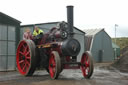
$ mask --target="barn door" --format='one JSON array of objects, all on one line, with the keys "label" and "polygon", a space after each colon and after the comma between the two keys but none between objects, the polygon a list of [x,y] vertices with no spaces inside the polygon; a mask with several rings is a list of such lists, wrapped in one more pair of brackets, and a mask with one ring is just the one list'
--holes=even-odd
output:
[{"label": "barn door", "polygon": [[99,62],[101,62],[103,61],[103,50],[99,50],[99,60],[98,58]]}]

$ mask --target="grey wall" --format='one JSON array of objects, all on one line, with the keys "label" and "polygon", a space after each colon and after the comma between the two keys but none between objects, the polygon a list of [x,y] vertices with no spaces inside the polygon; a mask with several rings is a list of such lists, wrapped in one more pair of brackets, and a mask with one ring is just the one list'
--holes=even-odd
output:
[{"label": "grey wall", "polygon": [[36,25],[37,26],[43,30],[44,32],[45,33],[46,33],[52,28],[57,26],[57,23],[52,23],[54,24],[50,23],[52,24],[48,24]]},{"label": "grey wall", "polygon": [[[37,26],[45,32],[43,33],[47,33],[52,27],[56,27],[57,24],[53,23],[55,24],[45,24],[35,25],[36,26]],[[34,29],[34,24],[33,26],[25,26],[20,28],[20,40],[24,39],[23,38],[23,34],[26,28],[30,28],[30,29],[33,34]]]},{"label": "grey wall", "polygon": [[77,57],[77,62],[80,62],[81,60],[81,58],[82,56],[85,51],[85,34],[80,31],[76,29],[74,29],[74,31],[76,34],[75,33],[74,38],[78,40],[80,43],[81,48],[80,52]]},{"label": "grey wall", "polygon": [[0,24],[0,71],[15,70],[16,66],[16,46],[15,48],[16,44],[15,31],[16,27],[8,25],[2,24]]},{"label": "grey wall", "polygon": [[98,33],[97,33],[93,39],[93,41],[91,51],[95,61],[98,62],[108,62],[113,61],[113,52],[111,39],[107,34],[106,32],[102,31]]},{"label": "grey wall", "polygon": [[108,61],[113,61],[114,59],[114,52],[113,51],[111,38],[109,37],[108,36],[106,33],[104,33],[103,38],[104,43],[103,46],[104,51],[103,56],[103,62],[107,61],[110,62]]}]

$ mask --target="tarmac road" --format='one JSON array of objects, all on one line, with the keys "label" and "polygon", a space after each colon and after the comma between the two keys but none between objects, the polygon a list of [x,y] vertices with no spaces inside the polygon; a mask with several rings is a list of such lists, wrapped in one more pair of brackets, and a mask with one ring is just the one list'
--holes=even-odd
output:
[{"label": "tarmac road", "polygon": [[64,71],[60,74],[59,79],[55,80],[50,79],[50,78],[49,74],[45,71],[36,71],[34,75],[31,77],[26,77],[22,76],[17,72],[0,72],[0,85],[128,85],[128,73],[122,73],[117,70],[113,69],[111,70],[107,70],[109,69],[103,68],[101,70],[100,66],[96,66],[94,70],[94,73],[92,77],[90,78],[92,79],[84,79],[82,75],[81,70],[62,70]]}]

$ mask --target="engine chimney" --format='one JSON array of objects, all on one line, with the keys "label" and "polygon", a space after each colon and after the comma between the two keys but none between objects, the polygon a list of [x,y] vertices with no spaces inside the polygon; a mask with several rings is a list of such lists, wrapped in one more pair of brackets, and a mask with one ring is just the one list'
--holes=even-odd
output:
[{"label": "engine chimney", "polygon": [[73,6],[67,6],[67,16],[68,28],[69,33],[72,38],[73,34]]}]

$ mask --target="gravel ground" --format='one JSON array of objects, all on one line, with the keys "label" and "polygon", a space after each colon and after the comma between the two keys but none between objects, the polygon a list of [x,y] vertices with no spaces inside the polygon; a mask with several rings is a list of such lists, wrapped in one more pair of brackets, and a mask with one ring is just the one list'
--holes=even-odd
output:
[{"label": "gravel ground", "polygon": [[96,64],[95,67],[93,75],[91,78],[92,79],[84,79],[82,75],[81,70],[62,70],[64,71],[60,74],[59,79],[55,80],[50,79],[50,78],[49,74],[45,71],[36,71],[32,77],[25,77],[21,75],[17,72],[16,71],[14,72],[0,72],[0,85],[128,85],[128,73],[122,73],[117,70],[113,68],[109,69],[109,70],[106,68],[102,68],[100,67],[108,65],[106,64]]}]

